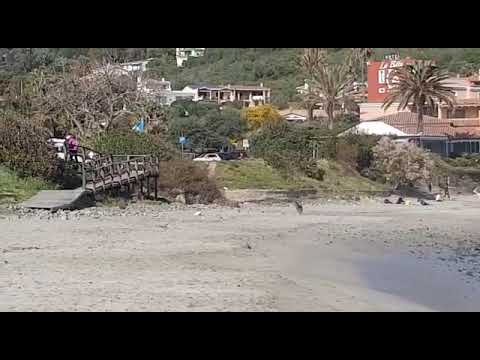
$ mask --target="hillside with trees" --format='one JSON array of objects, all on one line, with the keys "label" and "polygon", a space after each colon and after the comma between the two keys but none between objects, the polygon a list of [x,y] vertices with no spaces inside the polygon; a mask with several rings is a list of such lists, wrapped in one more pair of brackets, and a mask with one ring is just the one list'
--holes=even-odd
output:
[{"label": "hillside with trees", "polygon": [[[272,101],[276,106],[285,107],[288,102],[297,100],[295,88],[303,83],[302,75],[298,70],[297,61],[303,50],[299,48],[208,48],[204,57],[188,59],[184,68],[176,68],[175,48],[16,48],[12,49],[0,48],[0,81],[14,75],[18,76],[41,66],[49,66],[61,71],[67,62],[74,58],[84,62],[106,60],[113,62],[123,62],[149,58],[155,58],[150,64],[149,74],[154,78],[165,78],[171,81],[174,89],[180,89],[189,84],[201,83],[258,85],[260,83],[272,88]],[[453,73],[469,75],[480,70],[480,48],[372,48],[371,58],[382,59],[386,54],[399,53],[402,57],[407,56],[419,59],[433,59],[443,68]],[[344,48],[331,48],[327,50],[332,61],[340,63],[345,62],[350,49]]]}]

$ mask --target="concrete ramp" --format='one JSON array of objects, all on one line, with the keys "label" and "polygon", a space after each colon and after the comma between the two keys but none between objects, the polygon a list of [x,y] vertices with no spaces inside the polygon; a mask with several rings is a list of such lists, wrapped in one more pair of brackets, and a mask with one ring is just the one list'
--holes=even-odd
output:
[{"label": "concrete ramp", "polygon": [[35,196],[21,204],[23,207],[35,209],[46,209],[54,211],[62,209],[69,210],[79,209],[93,205],[92,200],[88,193],[81,188],[73,190],[55,190],[41,191]]}]

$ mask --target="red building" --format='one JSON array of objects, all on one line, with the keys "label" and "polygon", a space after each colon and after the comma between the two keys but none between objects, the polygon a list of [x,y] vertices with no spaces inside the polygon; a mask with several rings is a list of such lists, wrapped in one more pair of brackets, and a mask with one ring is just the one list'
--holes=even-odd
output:
[{"label": "red building", "polygon": [[406,58],[408,59],[398,60],[370,61],[367,63],[368,69],[367,79],[368,81],[368,103],[383,103],[394,83],[395,79],[390,76],[392,71],[396,68],[404,66],[404,65],[413,64],[415,60]]}]

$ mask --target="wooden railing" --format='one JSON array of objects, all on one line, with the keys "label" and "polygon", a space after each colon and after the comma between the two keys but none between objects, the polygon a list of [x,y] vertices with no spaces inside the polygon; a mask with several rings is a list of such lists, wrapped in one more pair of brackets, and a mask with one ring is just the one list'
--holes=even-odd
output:
[{"label": "wooden railing", "polygon": [[[150,179],[154,177],[155,185],[155,198],[158,197],[159,158],[151,155],[105,155],[84,147],[79,147],[78,156],[79,176],[81,173],[82,183],[82,189],[95,192],[99,190],[104,191],[109,187],[111,188],[126,185],[129,187],[136,184],[140,185],[143,191],[143,182],[147,181],[147,189],[150,189]],[[94,153],[94,156],[87,156],[90,151]]]}]

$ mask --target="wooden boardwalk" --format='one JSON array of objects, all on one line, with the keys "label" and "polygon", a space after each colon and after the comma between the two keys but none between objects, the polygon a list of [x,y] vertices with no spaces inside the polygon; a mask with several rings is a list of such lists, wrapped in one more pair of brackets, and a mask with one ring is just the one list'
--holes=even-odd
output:
[{"label": "wooden boardwalk", "polygon": [[42,209],[58,210],[59,209],[72,209],[80,207],[81,199],[90,194],[95,194],[109,190],[115,189],[126,188],[134,193],[136,189],[143,195],[145,188],[149,196],[152,188],[154,193],[154,198],[158,199],[159,158],[149,155],[98,155],[88,160],[86,154],[88,149],[81,148],[79,155],[80,161],[74,165],[78,170],[78,174],[82,179],[82,186],[74,190],[64,190],[42,191],[32,198],[23,203],[23,207]]}]

